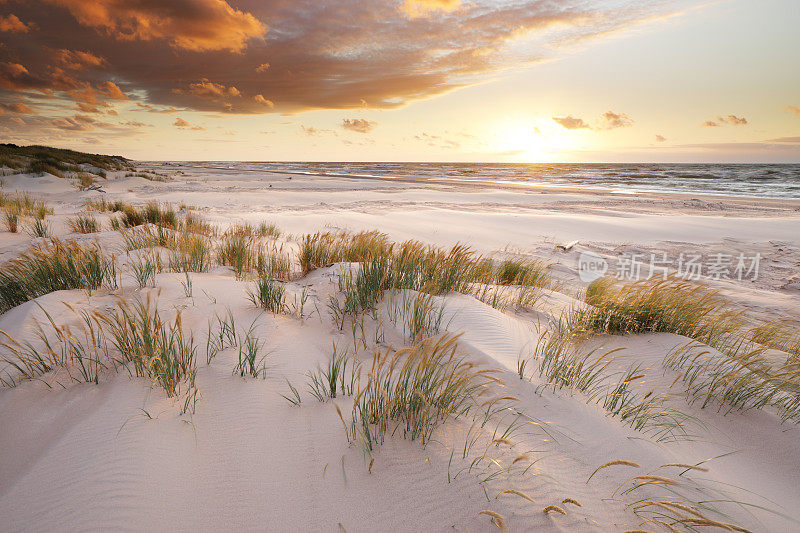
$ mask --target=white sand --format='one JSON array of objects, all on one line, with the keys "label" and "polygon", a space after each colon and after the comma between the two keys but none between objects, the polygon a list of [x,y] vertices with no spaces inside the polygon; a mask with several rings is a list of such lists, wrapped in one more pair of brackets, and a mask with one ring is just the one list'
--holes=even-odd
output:
[{"label": "white sand", "polygon": [[[305,390],[305,373],[328,360],[332,342],[353,348],[352,332],[334,327],[325,307],[339,265],[316,271],[288,286],[291,295],[306,287],[321,313],[305,319],[256,311],[245,295],[249,283],[236,281],[227,268],[193,276],[193,298],[185,297],[179,273],[159,274],[158,289],[140,289],[127,271],[120,291],[62,291],[36,299],[59,323],[77,324],[77,317],[60,302],[87,309],[111,308],[119,296],[156,298],[164,315],[173,316],[178,308],[200,347],[197,383],[201,396],[194,415],[179,415],[179,406],[144,379],[130,378],[126,372],[103,374],[99,383],[49,387],[36,381],[0,391],[0,529],[7,531],[141,530],[402,531],[494,531],[487,516],[472,517],[485,508],[502,514],[510,531],[591,531],[660,530],[639,518],[625,505],[641,498],[668,498],[669,490],[652,486],[625,496],[614,490],[631,477],[668,463],[703,463],[710,471],[687,473],[697,487],[696,499],[744,502],[749,505],[718,503],[732,521],[756,531],[796,531],[800,526],[800,438],[796,424],[782,424],[770,410],[728,414],[690,405],[677,393],[668,404],[694,417],[691,440],[660,442],[625,425],[579,395],[543,389],[537,371],[530,382],[517,378],[516,361],[536,345],[540,323],[576,303],[571,299],[584,284],[575,273],[578,253],[589,250],[613,258],[626,245],[640,250],[758,252],[764,255],[762,276],[755,282],[712,282],[756,317],[798,317],[800,291],[780,288],[800,267],[800,219],[797,202],[750,201],[659,195],[622,196],[588,191],[517,190],[469,186],[242,173],[194,168],[176,176],[174,166],[157,167],[175,177],[165,184],[137,178],[115,178],[103,184],[109,198],[140,204],[153,199],[195,206],[207,220],[221,226],[243,221],[272,221],[291,235],[326,229],[380,229],[396,240],[415,238],[445,247],[461,241],[484,253],[521,253],[554,262],[553,273],[565,283],[561,292],[546,296],[534,311],[503,313],[467,296],[453,295],[437,298],[445,306],[449,331],[464,332],[459,346],[475,362],[500,370],[507,387],[499,393],[520,398],[512,407],[529,418],[509,444],[487,446],[498,421],[490,423],[467,459],[461,456],[472,419],[450,420],[441,427],[428,447],[395,436],[378,450],[370,473],[360,447],[349,445],[333,405],[316,401]],[[205,333],[209,319],[231,311],[241,329],[253,323],[268,352],[266,380],[232,376],[237,350],[227,349],[205,365]],[[621,369],[637,361],[647,376],[637,382],[641,390],[666,391],[678,374],[661,366],[665,353],[688,340],[670,333],[597,339],[604,349],[625,346],[614,363]],[[56,235],[67,236],[65,217],[81,210],[82,202],[103,193],[75,191],[56,178],[5,177],[3,190],[28,190],[47,198],[57,211],[50,219]],[[29,339],[40,308],[30,301],[0,316],[0,329],[19,339]],[[0,232],[0,257],[4,262],[28,246],[28,235]],[[122,242],[116,231],[78,237],[82,240],[98,239],[106,250],[118,251]],[[596,466],[616,458],[636,461],[642,468],[609,467],[585,482]],[[403,331],[386,320],[384,345],[403,345]],[[295,408],[279,395],[288,393],[287,378],[300,389],[304,403]],[[471,461],[485,450],[504,470],[483,463],[469,471]],[[554,251],[554,244],[579,239],[581,243],[568,253]],[[537,503],[507,494],[495,497],[506,488],[524,491]],[[567,515],[541,513],[549,503],[565,507]],[[347,417],[352,398],[335,399]],[[673,478],[681,471],[670,466],[655,473]],[[357,353],[364,362],[371,358],[372,346]],[[500,422],[500,431],[514,419],[510,414]],[[511,465],[524,452],[530,458]],[[573,497],[582,507],[561,501]]]}]

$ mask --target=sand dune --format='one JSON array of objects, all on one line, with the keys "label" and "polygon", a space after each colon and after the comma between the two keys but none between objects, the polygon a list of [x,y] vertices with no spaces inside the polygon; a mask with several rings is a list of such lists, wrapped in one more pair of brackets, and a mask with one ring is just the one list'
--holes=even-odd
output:
[{"label": "sand dune", "polygon": [[[0,316],[0,328],[17,340],[35,342],[35,322],[45,323],[45,309],[57,324],[80,330],[80,310],[114,312],[120,298],[151,302],[167,321],[178,315],[197,346],[196,403],[192,412],[181,413],[182,398],[167,398],[160,385],[122,369],[102,371],[97,384],[70,382],[60,370],[0,391],[0,514],[6,531],[90,530],[493,531],[497,527],[483,510],[498,513],[510,531],[664,531],[657,518],[684,530],[694,515],[641,504],[659,501],[691,502],[713,518],[755,531],[792,531],[800,527],[800,453],[796,421],[781,422],[771,406],[742,412],[689,401],[678,370],[663,367],[667,355],[691,339],[667,332],[590,336],[579,348],[601,354],[618,348],[592,394],[553,386],[541,373],[535,351],[555,321],[577,306],[584,283],[574,268],[581,250],[613,258],[619,246],[630,245],[646,251],[700,247],[756,250],[764,254],[764,274],[757,283],[706,280],[755,318],[798,317],[797,291],[779,288],[800,257],[800,219],[789,204],[748,212],[736,201],[711,213],[677,197],[641,195],[629,198],[585,192],[526,192],[448,185],[257,174],[238,175],[215,169],[150,166],[174,174],[164,183],[111,174],[102,193],[50,188],[52,179],[20,175],[4,180],[4,191],[30,191],[48,200],[56,212],[48,218],[55,236],[99,243],[103,251],[117,254],[118,288],[55,291],[12,308]],[[409,324],[397,311],[421,295],[410,289],[384,294],[360,323],[349,319],[341,330],[330,314],[329,297],[339,295],[339,276],[360,270],[358,263],[337,262],[294,277],[285,285],[287,306],[307,296],[302,312],[269,313],[248,300],[254,279],[239,280],[229,267],[216,265],[206,273],[191,273],[191,296],[187,295],[185,274],[165,271],[154,276],[156,287],[139,287],[132,269],[143,251],[126,252],[120,232],[108,230],[109,213],[94,213],[105,231],[85,235],[71,234],[65,218],[84,211],[84,201],[101,197],[140,205],[151,199],[186,206],[223,230],[237,223],[275,222],[284,232],[273,244],[295,257],[301,234],[321,230],[380,230],[396,241],[414,239],[445,248],[461,242],[497,258],[537,258],[548,262],[556,287],[544,290],[534,306],[494,308],[471,294],[448,293],[432,296],[426,305],[442,314],[437,335],[460,334],[458,352],[477,368],[495,370],[498,380],[479,401],[490,403],[442,422],[426,445],[395,432],[370,456],[358,442],[349,442],[342,424],[351,418],[353,395],[319,401],[307,390],[307,374],[329,363],[333,346],[360,361],[365,380],[376,349],[383,352],[411,343]],[[664,399],[658,409],[679,411],[685,418],[667,435],[652,425],[638,430],[603,407],[602,399],[631,365],[639,365],[631,389],[641,401],[650,392]],[[264,377],[241,376],[235,371],[247,329],[263,343]],[[206,332],[217,331],[221,320],[233,320],[238,328],[239,346],[225,346],[208,362]],[[0,249],[4,263],[26,249],[33,240],[24,233],[1,232]],[[576,239],[581,243],[570,253],[555,251],[554,244]],[[298,407],[281,396],[291,394],[288,382],[296,387],[303,401]],[[614,459],[639,464],[603,467],[587,482],[595,468]],[[16,370],[0,361],[1,375],[14,378]],[[542,512],[549,505],[559,506],[566,514]],[[521,380],[517,370],[520,360],[529,360]],[[698,465],[697,469],[664,465],[673,463]],[[158,248],[166,263],[170,250]]]}]

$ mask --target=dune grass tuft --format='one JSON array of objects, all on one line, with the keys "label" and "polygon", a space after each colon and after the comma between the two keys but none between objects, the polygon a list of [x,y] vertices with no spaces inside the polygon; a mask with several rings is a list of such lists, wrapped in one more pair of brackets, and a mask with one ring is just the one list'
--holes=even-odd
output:
[{"label": "dune grass tuft", "polygon": [[113,315],[99,315],[107,326],[115,349],[122,364],[132,363],[135,375],[151,378],[164,389],[168,397],[175,397],[187,393],[182,412],[193,410],[197,392],[195,384],[196,364],[196,348],[192,335],[186,336],[183,331],[180,312],[172,321],[163,320],[157,307],[148,300],[144,302],[138,301],[132,304],[122,301]]},{"label": "dune grass tuft", "polygon": [[163,271],[163,266],[160,254],[156,251],[150,249],[140,253],[130,260],[129,265],[140,288],[148,287],[156,287],[156,275]]},{"label": "dune grass tuft", "polygon": [[42,219],[34,219],[31,224],[27,227],[26,231],[29,236],[33,238],[46,238],[50,236],[52,231],[50,225]]},{"label": "dune grass tuft", "polygon": [[285,291],[284,284],[272,278],[259,278],[254,289],[251,289],[248,293],[248,297],[253,304],[266,310],[275,313],[284,313],[287,309],[285,301]]},{"label": "dune grass tuft", "polygon": [[658,278],[622,283],[612,278],[607,277],[596,280],[587,288],[584,300],[591,307],[579,309],[572,319],[577,321],[588,331],[614,333],[669,332],[686,336],[714,346],[725,343],[731,334],[738,332],[742,326],[741,313],[728,309],[728,303],[717,292],[702,285],[671,277],[666,279]]},{"label": "dune grass tuft", "polygon": [[56,239],[47,242],[36,244],[27,251],[0,267],[0,312],[4,312],[17,305],[54,291],[80,288],[94,290],[105,284],[110,287],[116,287],[116,269],[114,257],[109,258],[102,254],[97,244],[84,247],[73,241],[66,242]]},{"label": "dune grass tuft", "polygon": [[425,444],[430,441],[433,431],[446,419],[451,416],[458,417],[468,412],[481,392],[496,379],[489,370],[478,370],[457,353],[457,336],[446,335],[440,338],[427,338],[412,346],[405,347],[393,353],[388,348],[385,352],[376,351],[365,384],[359,391],[354,402],[352,422],[348,428],[348,438],[361,444],[366,452],[371,454],[375,448],[384,442],[385,436],[400,430],[403,436],[412,440],[419,439]]},{"label": "dune grass tuft", "polygon": [[11,194],[0,191],[0,207],[9,213],[13,213],[19,216],[29,216],[38,219],[44,219],[48,214],[52,214],[53,210],[47,204],[44,200],[37,199],[25,192],[21,193]]},{"label": "dune grass tuft", "polygon": [[326,367],[318,367],[316,371],[307,373],[309,391],[318,401],[322,401],[339,396],[350,396],[354,393],[357,379],[360,373],[360,363],[357,359],[353,358],[348,368],[348,350],[338,351],[334,341],[332,354]]},{"label": "dune grass tuft", "polygon": [[256,378],[261,377],[266,380],[267,369],[265,364],[266,354],[260,354],[265,343],[255,336],[252,325],[251,328],[246,332],[244,337],[237,340],[238,348],[238,362],[235,367],[233,373],[243,377],[247,375]]},{"label": "dune grass tuft", "polygon": [[9,232],[14,233],[18,233],[19,215],[14,212],[7,211],[5,215],[6,226]]},{"label": "dune grass tuft", "polygon": [[99,232],[100,228],[100,225],[95,218],[89,215],[79,215],[75,217],[67,220],[68,225],[73,232],[83,234]]},{"label": "dune grass tuft", "polygon": [[686,388],[689,403],[699,402],[702,408],[714,405],[718,406],[718,410],[727,413],[737,410],[761,409],[768,406],[773,407],[783,422],[790,420],[800,423],[800,368],[792,357],[784,361],[776,361],[767,354],[767,348],[752,342],[741,342],[739,350],[729,353],[715,353],[703,344],[693,341],[670,352],[664,362],[664,366],[681,372],[679,378]]},{"label": "dune grass tuft", "polygon": [[64,369],[71,381],[98,383],[100,373],[109,368],[118,369],[125,368],[133,375],[150,378],[164,389],[169,398],[185,395],[181,412],[193,411],[197,396],[195,383],[196,361],[196,349],[192,336],[183,334],[180,312],[172,321],[163,320],[157,308],[149,302],[120,302],[113,312],[75,311],[81,320],[81,328],[77,333],[70,327],[56,325],[51,315],[41,308],[47,319],[45,324],[37,324],[37,343],[19,343],[3,332],[6,341],[1,344],[7,351],[1,358],[18,371],[16,376],[2,379],[4,385],[13,386],[24,380],[35,379],[51,371]]},{"label": "dune grass tuft", "polygon": [[352,235],[345,232],[328,232],[305,235],[300,243],[299,261],[303,275],[317,268],[324,267],[336,262],[357,262],[368,261],[378,257],[385,257],[390,253],[391,245],[386,235],[375,231],[357,233]]}]

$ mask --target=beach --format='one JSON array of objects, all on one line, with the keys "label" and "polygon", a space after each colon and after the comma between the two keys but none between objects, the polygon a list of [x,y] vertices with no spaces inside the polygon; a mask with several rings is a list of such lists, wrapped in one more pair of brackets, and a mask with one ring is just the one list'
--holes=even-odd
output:
[{"label": "beach", "polygon": [[[116,286],[53,291],[4,311],[0,320],[7,344],[38,343],[36,324],[66,325],[86,344],[84,311],[114,314],[122,300],[155,309],[194,340],[196,372],[170,398],[157,377],[134,373],[135,362],[103,365],[96,380],[72,379],[74,363],[20,380],[7,345],[0,372],[11,386],[0,389],[0,514],[6,531],[84,530],[479,531],[654,531],[660,520],[676,528],[729,525],[752,531],[792,531],[800,527],[800,439],[788,388],[762,401],[733,400],[694,386],[687,376],[698,357],[735,358],[716,336],[699,337],[667,331],[594,331],[580,338],[580,360],[598,371],[584,389],[542,361],[566,355],[546,343],[559,320],[588,305],[583,294],[595,278],[581,266],[587,258],[605,264],[604,274],[620,283],[679,274],[691,255],[701,267],[696,281],[722,299],[725,312],[742,313],[743,329],[776,322],[797,332],[800,316],[800,200],[660,192],[642,192],[452,179],[333,176],[225,168],[211,163],[136,162],[136,173],[115,170],[95,182],[102,190],[77,190],[66,179],[21,173],[3,176],[3,194],[28,194],[47,201],[49,235],[114,254]],[[303,267],[302,252],[317,231],[348,237],[373,230],[397,245],[411,239],[446,252],[459,244],[497,264],[540,263],[549,282],[466,280],[458,290],[431,291],[418,285],[394,285],[354,313],[347,311],[346,286],[377,258],[341,258]],[[375,352],[391,357],[404,345],[426,354],[451,338],[460,361],[492,373],[475,375],[484,391],[431,423],[429,410],[412,424],[397,414],[377,443],[366,446],[358,415],[353,406],[368,396],[364,385],[376,371]],[[280,305],[270,311],[260,267],[247,270],[212,259],[200,272],[170,267],[175,250],[152,224],[113,230],[109,222],[121,214],[98,205],[116,200],[140,209],[150,201],[171,207],[178,222],[162,231],[185,231],[191,216],[214,228],[203,234],[218,247],[237,229],[278,258],[287,258]],[[361,365],[361,382],[342,380],[336,397],[314,395],[312,375],[346,352],[344,375]],[[41,239],[25,232],[1,231],[0,260],[5,265]],[[81,214],[97,220],[98,230],[79,234],[68,222]],[[143,279],[135,270],[155,253],[164,264]],[[762,360],[783,361],[792,357],[775,345],[758,352]],[[422,300],[426,309],[421,330],[409,318]],[[256,355],[247,367],[243,359],[254,342]],[[130,245],[136,232],[146,240],[150,245]],[[431,431],[411,438],[416,423]],[[116,353],[109,333],[105,353]]]}]

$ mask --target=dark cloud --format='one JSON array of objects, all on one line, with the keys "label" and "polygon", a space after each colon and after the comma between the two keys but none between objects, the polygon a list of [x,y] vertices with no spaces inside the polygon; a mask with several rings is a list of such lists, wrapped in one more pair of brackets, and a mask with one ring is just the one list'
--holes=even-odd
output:
[{"label": "dark cloud", "polygon": [[569,130],[586,129],[590,129],[590,126],[583,119],[570,116],[563,117],[551,117],[553,120],[564,128]]},{"label": "dark cloud", "polygon": [[663,136],[659,134],[656,134],[655,136],[655,140],[658,142],[665,142],[667,139]]},{"label": "dark cloud", "polygon": [[[36,32],[3,34],[4,47],[0,51],[0,86],[7,91],[36,91],[66,98],[66,91],[96,91],[99,102],[114,97],[101,87],[110,81],[125,95],[143,95],[143,104],[158,107],[237,113],[293,112],[321,108],[391,108],[477,82],[493,72],[546,59],[552,56],[552,44],[606,34],[675,10],[676,2],[644,0],[634,6],[567,0],[558,3],[529,0],[501,3],[478,1],[461,5],[455,0],[408,0],[403,3],[380,0],[331,0],[324,3],[289,0],[175,0],[163,3],[153,0],[31,0],[0,3],[0,13],[36,25]],[[524,56],[505,54],[509,41],[536,36]]]},{"label": "dark cloud", "polygon": [[364,134],[369,133],[378,123],[364,119],[354,118],[356,119],[344,119],[341,126],[342,128]]},{"label": "dark cloud", "polygon": [[99,126],[100,127],[105,125],[88,116],[77,114],[72,117],[60,117],[52,120],[52,125],[59,129],[73,131],[90,131]]},{"label": "dark cloud", "polygon": [[717,127],[721,125],[719,123],[709,120],[708,121],[704,121],[701,125],[703,127]]}]

